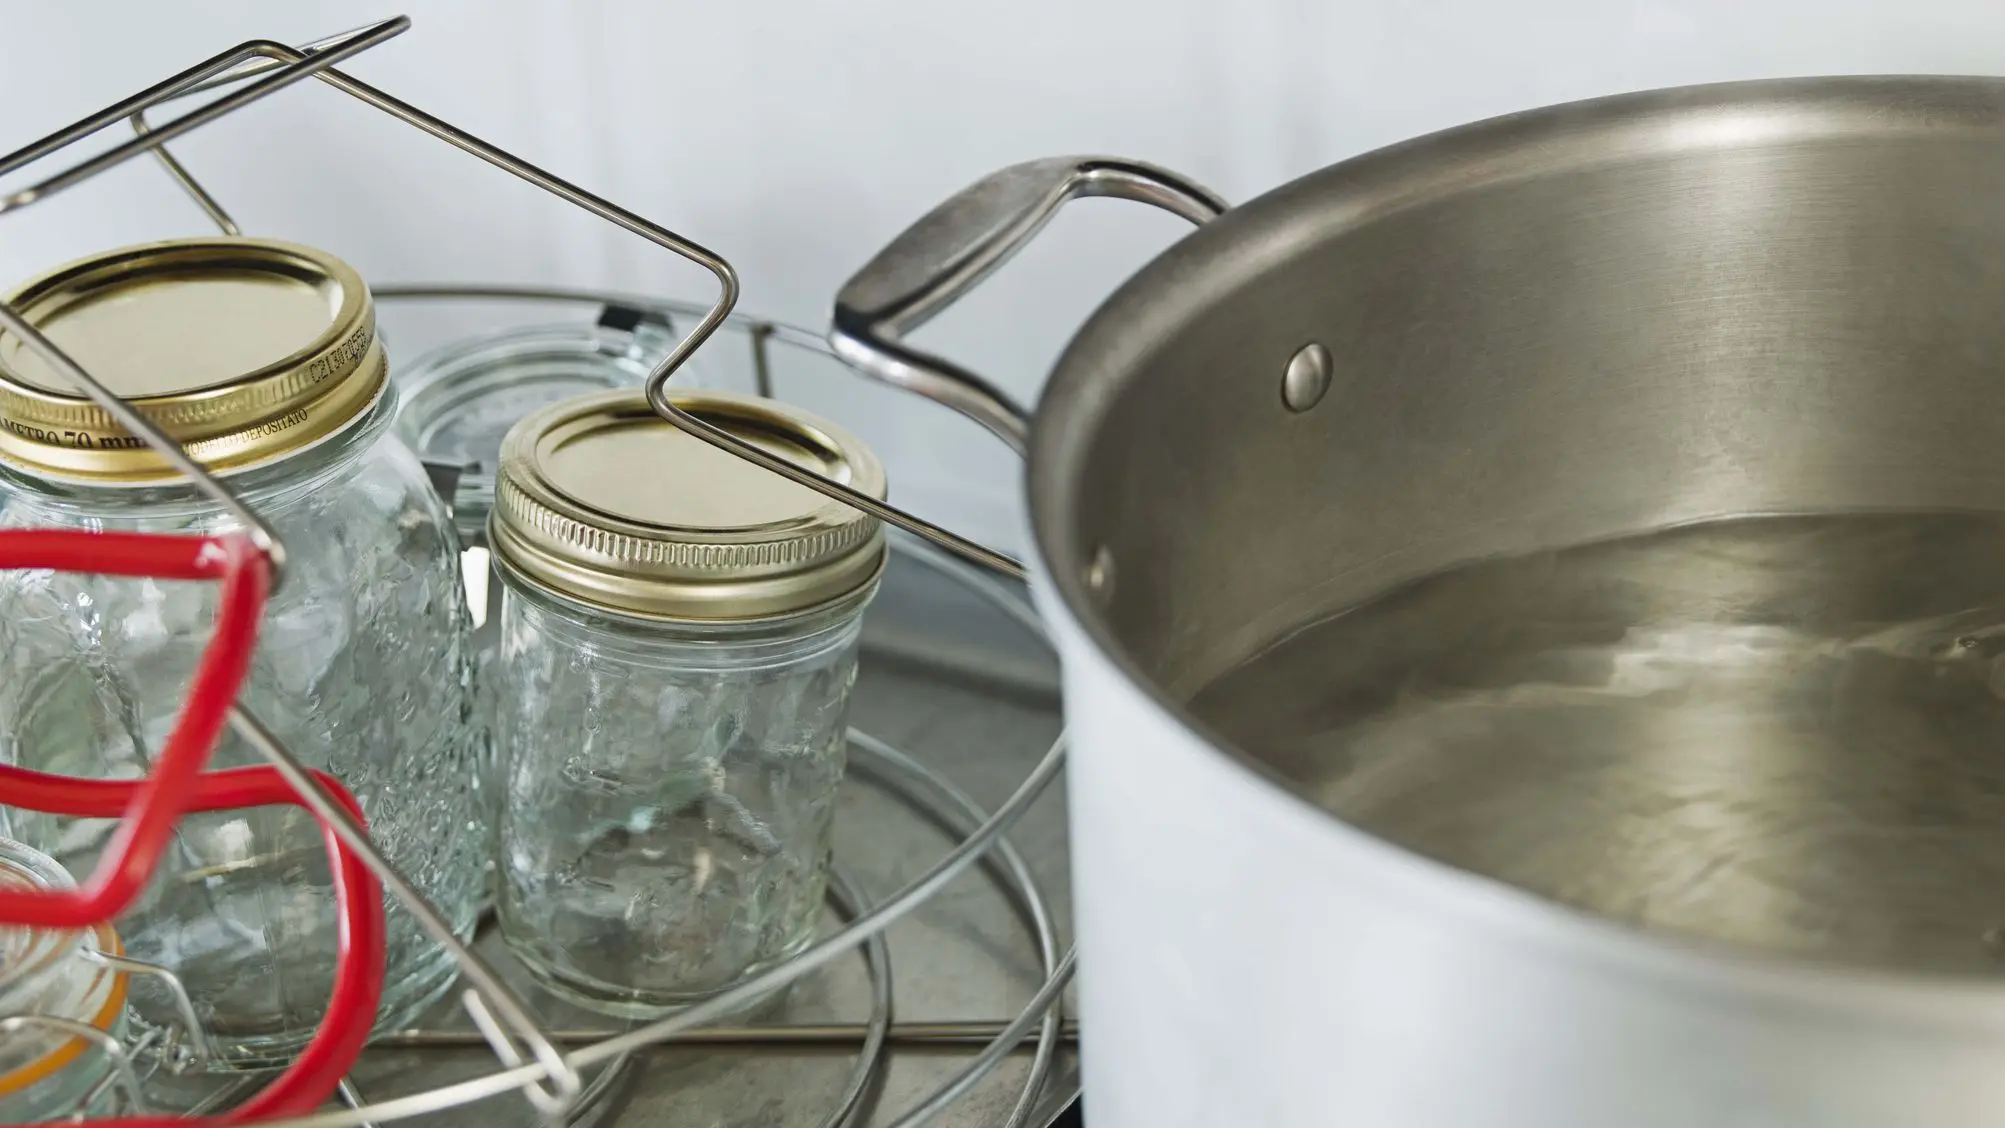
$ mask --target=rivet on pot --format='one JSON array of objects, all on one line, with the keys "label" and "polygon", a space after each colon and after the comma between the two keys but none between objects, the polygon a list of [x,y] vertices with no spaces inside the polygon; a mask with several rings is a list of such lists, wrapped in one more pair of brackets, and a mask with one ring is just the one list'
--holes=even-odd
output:
[{"label": "rivet on pot", "polygon": [[1326,394],[1332,382],[1333,360],[1329,350],[1319,343],[1312,342],[1296,352],[1287,365],[1282,384],[1282,399],[1288,409],[1296,413],[1304,412],[1315,406]]},{"label": "rivet on pot", "polygon": [[1113,570],[1114,566],[1111,552],[1103,545],[1096,549],[1084,573],[1084,581],[1089,591],[1103,598],[1110,594],[1114,576]]}]

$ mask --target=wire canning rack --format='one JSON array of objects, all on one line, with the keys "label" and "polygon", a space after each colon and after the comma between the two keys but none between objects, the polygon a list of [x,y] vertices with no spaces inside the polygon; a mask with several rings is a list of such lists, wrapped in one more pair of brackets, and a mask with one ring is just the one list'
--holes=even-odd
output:
[{"label": "wire canning rack", "polygon": [[[888,968],[876,937],[990,851],[1015,881],[1043,950],[1048,976],[1018,1017],[1006,1023],[952,1080],[897,1120],[901,1128],[922,1123],[959,1096],[1039,1026],[1038,1062],[1009,1123],[1025,1120],[1060,1033],[1057,1003],[1071,975],[1072,954],[1059,955],[1038,893],[1002,836],[1063,767],[1062,736],[998,809],[986,815],[937,776],[863,734],[851,734],[866,770],[914,805],[967,832],[960,843],[904,888],[869,907],[839,878],[832,895],[850,922],[796,958],[667,1019],[582,1045],[566,1045],[375,848],[357,809],[335,780],[307,770],[255,715],[233,700],[248,656],[248,640],[223,638],[219,629],[217,676],[198,675],[184,719],[198,755],[161,758],[145,780],[98,787],[90,798],[49,809],[95,817],[125,816],[121,840],[140,825],[162,839],[179,813],[198,807],[298,802],[323,822],[338,872],[352,878],[345,910],[367,1013],[334,1030],[334,1016],[280,1083],[213,1122],[335,1128],[387,1123],[510,1093],[520,1093],[546,1122],[559,1123],[588,1094],[584,1071],[689,1033],[863,945],[879,986],[879,1006],[860,1047],[857,1078],[826,1123],[847,1121],[888,1033]],[[0,176],[12,175],[124,121],[135,136],[0,198],[0,215],[17,211],[149,152],[226,234],[239,233],[233,219],[165,147],[168,142],[311,77],[711,272],[720,292],[647,380],[650,400],[674,424],[765,466],[767,462],[669,405],[664,390],[675,370],[727,321],[738,296],[737,276],[721,256],[334,68],[408,29],[410,20],[400,16],[297,48],[264,39],[241,43],[0,159]],[[360,1101],[341,1076],[360,1051],[381,979],[381,884],[452,957],[467,988],[459,999],[498,1067],[469,1080],[369,1103]],[[267,586],[284,582],[284,546],[260,516],[137,411],[113,394],[2,301],[0,324],[192,482],[243,531],[225,538],[127,537],[124,574],[211,578],[252,586],[251,623]],[[877,501],[836,495],[923,538],[913,550],[963,579],[1030,626],[1035,620],[1014,594],[922,545],[927,541],[989,570],[1020,578],[1016,562]],[[106,570],[107,534],[32,534],[0,542],[0,566]],[[127,1126],[193,1124],[193,1120],[148,1120],[131,1060],[142,1047],[76,1031],[114,1063],[110,1081],[126,1093]],[[202,773],[202,762],[226,722],[269,762],[269,768]],[[170,121],[153,125],[144,115],[162,104],[209,91],[227,91]],[[38,782],[0,775],[0,801],[24,806],[36,801]],[[183,1007],[181,1038],[198,1058],[205,1040],[190,1007]],[[126,971],[158,977],[184,1005],[187,994],[165,970],[124,961]],[[37,1023],[40,1016],[0,1016],[0,1033]],[[0,897],[0,921],[48,924],[43,916],[11,914]],[[99,904],[77,920],[100,924],[119,910]],[[313,1112],[339,1089],[351,1107]],[[778,330],[770,327],[749,334],[758,348]],[[145,870],[125,876],[144,884]]]}]

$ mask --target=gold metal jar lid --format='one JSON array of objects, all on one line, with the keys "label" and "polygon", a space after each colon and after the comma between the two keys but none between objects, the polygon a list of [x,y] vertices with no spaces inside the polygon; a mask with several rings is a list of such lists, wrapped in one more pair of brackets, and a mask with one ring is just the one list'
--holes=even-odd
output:
[{"label": "gold metal jar lid", "polygon": [[[679,621],[742,621],[791,615],[840,598],[870,584],[884,567],[884,535],[877,520],[687,435],[654,413],[638,389],[589,394],[550,406],[518,422],[504,439],[488,539],[496,560],[513,581],[618,614]],[[676,403],[703,420],[782,457],[877,497],[886,496],[881,462],[856,437],[812,415],[763,398],[713,391],[673,392]]]},{"label": "gold metal jar lid", "polygon": [[[7,299],[44,335],[213,470],[238,470],[303,448],[339,430],[376,401],[387,380],[370,294],[358,274],[340,259],[311,248],[262,239],[210,237],[133,246],[93,256],[51,271],[19,288]],[[0,330],[0,459],[39,477],[105,483],[150,483],[175,476],[166,463],[50,367],[17,336]]]}]

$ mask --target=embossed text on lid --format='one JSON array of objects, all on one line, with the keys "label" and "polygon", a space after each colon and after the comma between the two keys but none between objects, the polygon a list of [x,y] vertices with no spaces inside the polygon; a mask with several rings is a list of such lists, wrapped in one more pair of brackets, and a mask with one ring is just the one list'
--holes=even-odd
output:
[{"label": "embossed text on lid", "polygon": [[[369,292],[352,268],[322,251],[268,240],[214,237],[143,245],[107,252],[54,270],[22,286],[9,299],[36,328],[107,387],[122,396],[210,467],[227,470],[261,462],[310,444],[353,420],[381,392],[384,369]],[[54,370],[18,336],[0,332],[0,458],[39,476],[106,482],[146,482],[170,476],[163,462]]]}]

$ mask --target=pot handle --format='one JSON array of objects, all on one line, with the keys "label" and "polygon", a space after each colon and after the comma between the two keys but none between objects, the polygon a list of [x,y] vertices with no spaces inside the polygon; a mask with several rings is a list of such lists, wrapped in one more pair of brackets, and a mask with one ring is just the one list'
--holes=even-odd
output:
[{"label": "pot handle", "polygon": [[[962,190],[906,229],[849,280],[837,294],[829,339],[835,352],[863,375],[916,393],[976,421],[1022,455],[1026,450],[1031,413],[982,377],[947,360],[909,347],[901,339],[959,298],[1028,243],[1066,202],[1083,197],[1114,197],[1153,204],[1200,225],[1227,210],[1222,198],[1176,173],[1141,162],[1102,156],[1071,156],[1030,161],[1005,168]],[[746,443],[679,409],[667,396],[665,374],[648,382],[648,398],[656,412],[684,431],[923,538],[975,564],[1020,580],[1025,571],[1018,561]]]},{"label": "pot handle", "polygon": [[1029,243],[1066,202],[1084,197],[1116,197],[1154,205],[1201,224],[1225,211],[1227,205],[1215,194],[1175,173],[1144,163],[1114,157],[1044,158],[1007,167],[966,188],[911,225],[862,268],[838,291],[829,339],[836,353],[865,375],[914,392],[949,407],[984,426],[1022,455],[1027,445],[1030,413],[981,377],[949,361],[908,347],[902,338],[953,303]]}]

